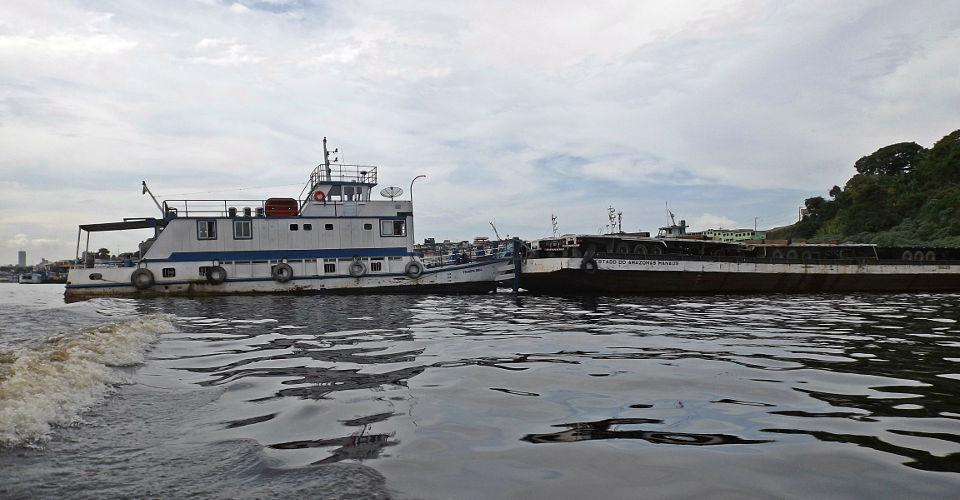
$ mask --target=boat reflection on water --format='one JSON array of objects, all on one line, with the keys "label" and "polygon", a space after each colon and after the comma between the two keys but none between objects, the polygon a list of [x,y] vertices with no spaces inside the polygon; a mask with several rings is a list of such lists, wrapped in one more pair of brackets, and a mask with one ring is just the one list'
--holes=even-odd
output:
[{"label": "boat reflection on water", "polygon": [[590,422],[577,422],[552,425],[555,427],[566,427],[566,430],[552,433],[530,434],[524,436],[522,440],[537,444],[609,439],[640,439],[659,444],[689,445],[700,446],[731,444],[753,444],[770,442],[773,440],[756,440],[744,439],[734,435],[654,431],[646,430],[611,430],[611,427],[623,425],[654,424],[662,424],[663,420],[642,418],[616,418]]}]

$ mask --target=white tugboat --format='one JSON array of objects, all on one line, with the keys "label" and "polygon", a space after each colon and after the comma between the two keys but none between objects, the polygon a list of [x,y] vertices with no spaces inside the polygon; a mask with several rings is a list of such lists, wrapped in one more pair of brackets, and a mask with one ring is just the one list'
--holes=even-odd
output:
[{"label": "white tugboat", "polygon": [[498,281],[513,276],[513,261],[502,254],[477,256],[464,255],[421,258],[415,254],[412,200],[396,200],[403,190],[393,186],[380,191],[384,199],[370,199],[377,182],[377,167],[330,163],[324,138],[324,163],[314,169],[298,198],[272,198],[265,200],[168,200],[156,203],[163,217],[130,219],[119,222],[80,225],[78,233],[77,254],[85,232],[88,251],[91,232],[153,228],[154,236],[141,244],[139,259],[113,267],[94,267],[88,258],[79,258],[69,273],[64,296],[69,300],[103,296],[142,296],[296,292],[411,293],[495,291]]}]

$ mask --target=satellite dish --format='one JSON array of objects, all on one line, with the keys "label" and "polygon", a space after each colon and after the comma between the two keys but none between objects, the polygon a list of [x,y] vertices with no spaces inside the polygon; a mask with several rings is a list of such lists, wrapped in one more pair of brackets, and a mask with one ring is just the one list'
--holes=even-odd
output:
[{"label": "satellite dish", "polygon": [[393,201],[394,198],[400,196],[403,192],[402,188],[394,186],[389,187],[385,188],[380,191],[381,196],[388,197]]}]

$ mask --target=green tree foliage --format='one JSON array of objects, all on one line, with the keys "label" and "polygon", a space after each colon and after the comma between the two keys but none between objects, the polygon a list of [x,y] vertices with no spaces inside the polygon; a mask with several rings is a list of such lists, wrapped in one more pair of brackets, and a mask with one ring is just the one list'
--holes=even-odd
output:
[{"label": "green tree foliage", "polygon": [[904,142],[883,147],[872,154],[861,158],[853,165],[859,174],[879,174],[890,175],[908,173],[914,170],[917,161],[922,158],[922,154],[927,150],[914,142]]},{"label": "green tree foliage", "polygon": [[844,187],[833,186],[829,191],[830,201],[818,196],[806,199],[804,205],[808,212],[798,223],[768,232],[768,237],[775,239],[839,239],[852,242],[878,243],[888,245],[928,244],[935,245],[960,245],[960,129],[944,137],[928,150],[912,142],[899,143],[881,148],[872,154],[861,158],[854,164],[857,174],[850,178]]}]

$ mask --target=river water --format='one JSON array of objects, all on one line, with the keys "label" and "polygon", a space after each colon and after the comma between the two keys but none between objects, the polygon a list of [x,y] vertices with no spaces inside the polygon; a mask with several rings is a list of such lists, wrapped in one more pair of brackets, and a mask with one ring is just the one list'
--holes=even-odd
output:
[{"label": "river water", "polygon": [[958,498],[960,489],[960,295],[795,295],[710,297],[516,297],[509,293],[475,296],[246,296],[137,300],[105,298],[65,305],[62,286],[0,284],[0,498],[465,498]]}]

